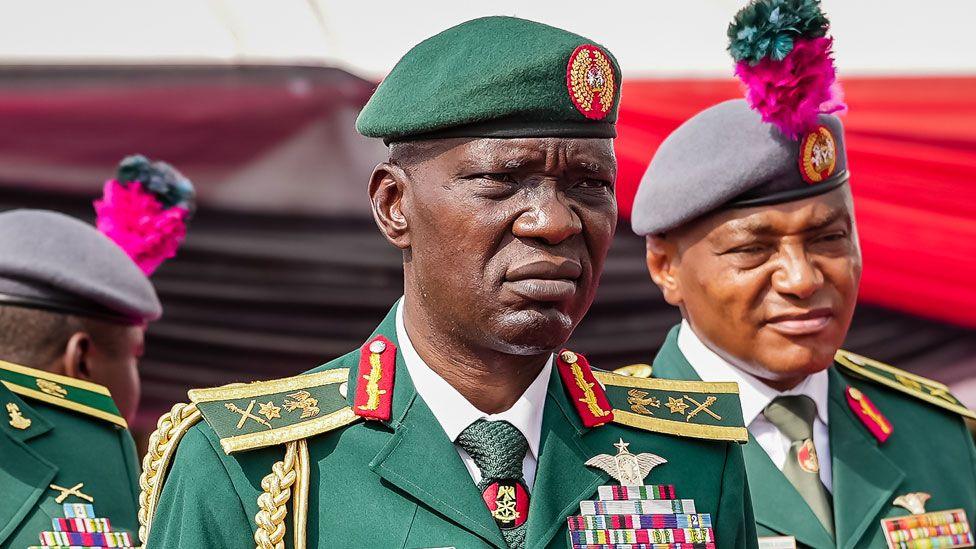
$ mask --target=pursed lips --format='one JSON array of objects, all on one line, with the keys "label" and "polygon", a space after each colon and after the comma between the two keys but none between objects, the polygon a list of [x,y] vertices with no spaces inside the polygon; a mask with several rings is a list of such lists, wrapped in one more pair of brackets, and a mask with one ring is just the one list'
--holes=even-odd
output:
[{"label": "pursed lips", "polygon": [[571,297],[575,294],[578,280],[583,271],[581,263],[577,260],[566,258],[560,258],[549,260],[537,260],[510,267],[506,273],[503,285],[516,294],[531,301],[554,302],[562,301]]},{"label": "pursed lips", "polygon": [[784,335],[793,336],[812,335],[823,331],[834,317],[830,308],[823,307],[811,309],[787,311],[773,315],[764,321],[765,325]]}]

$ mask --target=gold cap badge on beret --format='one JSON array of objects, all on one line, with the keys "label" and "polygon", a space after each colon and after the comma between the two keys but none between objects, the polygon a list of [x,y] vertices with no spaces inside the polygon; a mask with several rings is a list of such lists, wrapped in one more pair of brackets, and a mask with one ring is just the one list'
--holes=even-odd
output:
[{"label": "gold cap badge on beret", "polygon": [[835,169],[837,156],[835,139],[827,127],[821,125],[804,135],[800,143],[799,168],[803,180],[810,184],[816,184],[830,177]]},{"label": "gold cap badge on beret", "polygon": [[605,118],[612,108],[615,99],[614,94],[615,85],[614,74],[609,58],[599,47],[591,44],[585,44],[576,48],[570,58],[567,68],[567,86],[571,100],[579,112],[588,118],[598,120]]}]

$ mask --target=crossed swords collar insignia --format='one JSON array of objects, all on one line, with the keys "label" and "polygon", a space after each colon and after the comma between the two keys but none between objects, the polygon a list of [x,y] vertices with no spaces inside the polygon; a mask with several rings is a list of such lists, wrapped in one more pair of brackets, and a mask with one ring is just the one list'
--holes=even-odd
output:
[{"label": "crossed swords collar insignia", "polygon": [[29,549],[56,549],[64,547],[79,548],[114,547],[135,547],[132,534],[124,530],[114,530],[110,518],[97,516],[94,507],[94,497],[83,492],[85,484],[80,482],[69,487],[51,483],[49,488],[59,493],[54,500],[56,504],[62,505],[64,517],[51,516],[51,529],[39,532],[40,545],[32,545]]}]

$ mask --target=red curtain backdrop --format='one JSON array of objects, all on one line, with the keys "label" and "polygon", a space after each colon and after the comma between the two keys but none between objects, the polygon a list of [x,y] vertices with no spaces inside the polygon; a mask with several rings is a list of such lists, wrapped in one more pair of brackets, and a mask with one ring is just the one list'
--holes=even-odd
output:
[{"label": "red curtain backdrop", "polygon": [[[976,328],[976,77],[941,77],[937,78],[857,78],[843,81],[849,111],[844,118],[855,205],[865,264],[860,296],[865,301]],[[721,100],[741,96],[737,82],[730,80],[633,80],[624,82],[616,148],[619,162],[618,197],[622,217],[629,217],[636,188],[658,144],[685,119]]]},{"label": "red curtain backdrop", "polygon": [[[186,68],[25,70],[5,73],[0,91],[0,186],[36,187],[95,193],[121,157],[136,150],[172,162],[195,180],[207,205],[220,207],[227,196],[250,192],[260,206],[287,190],[303,204],[337,204],[339,194],[348,190],[361,205],[362,165],[371,167],[384,151],[354,137],[351,114],[364,103],[374,85],[335,69],[259,67],[255,68]],[[845,119],[852,180],[865,263],[861,294],[864,301],[976,328],[976,137],[976,76],[953,78],[862,78],[843,81],[850,110]],[[637,80],[624,81],[617,144],[620,174],[618,188],[621,215],[628,218],[635,189],[658,144],[683,121],[705,107],[741,94],[734,80]],[[253,187],[231,191],[229,183],[256,162],[276,178],[266,183],[258,176],[249,177]],[[333,156],[328,171],[303,164],[311,156]],[[299,187],[322,187],[327,193],[307,200]],[[311,145],[295,153],[296,135],[311,135]],[[310,133],[314,121],[324,121],[318,133]],[[278,165],[255,161],[262,158],[274,158]],[[336,118],[342,107],[350,116]]]}]

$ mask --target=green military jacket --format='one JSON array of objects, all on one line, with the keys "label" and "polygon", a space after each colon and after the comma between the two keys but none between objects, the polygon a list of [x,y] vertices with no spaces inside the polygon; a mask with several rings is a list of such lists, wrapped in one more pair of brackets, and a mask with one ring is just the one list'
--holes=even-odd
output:
[{"label": "green military jacket", "polygon": [[[794,536],[798,545],[816,548],[874,548],[886,546],[881,519],[908,515],[909,511],[893,504],[896,497],[914,492],[929,492],[928,511],[964,509],[972,528],[976,513],[976,449],[960,415],[968,412],[938,384],[855,355],[841,351],[833,368],[829,372],[829,401],[828,420],[832,467],[832,488],[836,541],[832,539],[805,502],[752,436],[743,449],[759,536]],[[677,346],[677,326],[669,334],[653,365],[653,376],[669,379],[698,380],[698,375]],[[871,419],[860,419],[846,399],[849,386],[865,394],[889,423],[890,433],[884,443],[871,434]]]},{"label": "green military jacket", "polygon": [[[65,517],[62,503],[91,503],[98,517],[109,518],[114,532],[129,532],[132,542],[136,541],[139,466],[134,442],[106,389],[102,386],[0,361],[0,410],[3,414],[0,424],[0,547],[20,549],[40,545],[39,533],[52,531],[52,519]],[[67,492],[61,504],[55,500]]]},{"label": "green military jacket", "polygon": [[[395,385],[382,385],[383,381],[365,374],[364,365],[369,365],[368,342],[362,349],[284,382],[282,398],[251,397],[249,385],[190,393],[207,421],[194,424],[180,441],[153,513],[146,546],[150,549],[197,547],[254,547],[259,495],[278,488],[266,477],[283,455],[281,444],[249,449],[263,437],[279,442],[291,427],[269,429],[284,417],[294,413],[314,395],[318,418],[296,427],[307,430],[313,421],[347,425],[301,433],[308,449],[307,548],[360,547],[420,547],[505,548],[505,542],[456,449],[413,386],[400,353],[383,355],[395,372]],[[720,547],[756,547],[756,537],[739,443],[687,438],[615,424],[586,428],[554,367],[545,402],[537,470],[528,516],[526,548],[568,547],[567,517],[579,514],[581,500],[594,499],[599,485],[615,484],[604,471],[583,464],[594,455],[613,452],[612,444],[623,438],[635,452],[652,452],[669,460],[651,471],[646,484],[673,483],[680,498],[695,498],[698,513],[711,513]],[[381,421],[349,420],[348,411],[358,404],[355,395],[375,381],[390,398],[390,420]],[[320,388],[298,389],[303,378],[342,372],[338,391],[345,396],[336,411],[324,416],[329,396]],[[392,311],[369,339],[381,337],[397,346],[394,315]],[[294,501],[287,508],[285,545],[292,548]],[[270,425],[247,416],[257,411]],[[215,400],[221,394],[246,398]],[[227,419],[220,414],[236,407]]]}]

